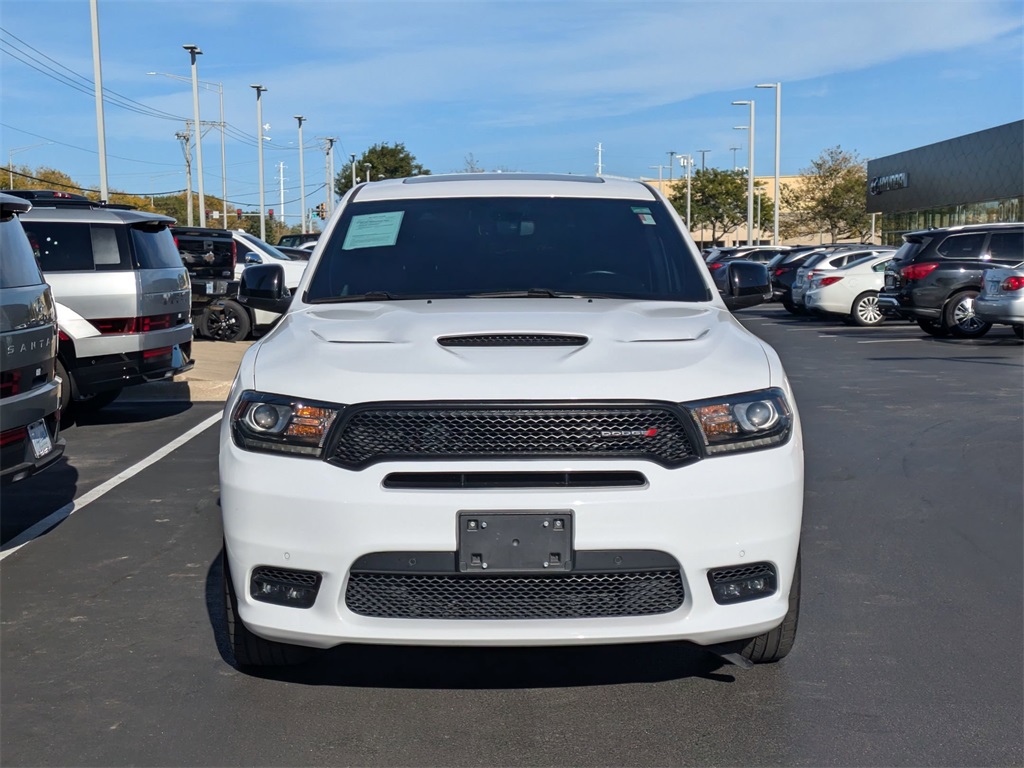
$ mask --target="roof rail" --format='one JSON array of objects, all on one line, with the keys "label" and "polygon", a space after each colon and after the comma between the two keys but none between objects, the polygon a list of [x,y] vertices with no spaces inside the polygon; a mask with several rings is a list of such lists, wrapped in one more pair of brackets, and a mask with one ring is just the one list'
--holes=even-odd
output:
[{"label": "roof rail", "polygon": [[101,202],[92,200],[84,195],[68,192],[52,190],[36,190],[19,189],[15,190],[0,190],[5,193],[31,201],[35,207],[86,208],[107,208],[125,210],[135,210],[134,206]]}]

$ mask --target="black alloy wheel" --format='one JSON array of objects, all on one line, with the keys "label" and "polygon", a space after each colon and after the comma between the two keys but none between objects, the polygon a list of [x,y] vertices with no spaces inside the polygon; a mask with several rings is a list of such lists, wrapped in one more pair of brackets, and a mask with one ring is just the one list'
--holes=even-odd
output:
[{"label": "black alloy wheel", "polygon": [[213,303],[205,309],[200,320],[200,331],[202,336],[218,341],[228,341],[232,342],[245,340],[249,336],[251,329],[251,324],[247,311],[237,302],[230,300]]}]

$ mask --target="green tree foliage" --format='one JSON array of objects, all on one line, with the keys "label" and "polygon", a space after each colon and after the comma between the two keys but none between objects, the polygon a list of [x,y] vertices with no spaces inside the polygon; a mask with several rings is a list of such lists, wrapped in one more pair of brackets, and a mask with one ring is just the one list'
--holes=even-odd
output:
[{"label": "green tree foliage", "polygon": [[[415,157],[408,151],[403,143],[379,143],[368,148],[355,162],[356,176],[362,181],[366,173],[365,165],[370,164],[369,174],[372,181],[382,178],[399,178],[418,175],[429,175],[430,171],[417,162]],[[352,161],[347,162],[335,178],[334,189],[340,199],[352,186]]]},{"label": "green tree foliage", "polygon": [[784,208],[787,212],[785,222],[779,221],[784,237],[799,237],[827,232],[833,242],[853,238],[863,240],[870,232],[870,216],[866,211],[866,196],[867,180],[866,163],[854,152],[846,152],[838,145],[823,151],[810,167],[802,170],[803,185],[784,188],[782,196]]},{"label": "green tree foliage", "polygon": [[[747,216],[747,181],[744,172],[708,168],[695,172],[691,180],[691,226],[694,231],[703,229],[711,231],[711,242],[716,242],[725,235],[746,224]],[[677,211],[685,218],[687,189],[684,181],[675,185],[670,200]],[[762,195],[760,227],[773,223],[774,209],[770,199]],[[756,183],[755,190],[762,187],[761,183]],[[757,204],[755,199],[755,217],[757,212]]]}]

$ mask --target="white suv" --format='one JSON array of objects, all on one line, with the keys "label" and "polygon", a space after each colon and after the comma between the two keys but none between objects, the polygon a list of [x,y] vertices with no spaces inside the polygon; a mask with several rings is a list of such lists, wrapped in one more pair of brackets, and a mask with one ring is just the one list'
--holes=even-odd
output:
[{"label": "white suv", "polygon": [[720,295],[692,240],[666,199],[648,184],[591,177],[475,173],[391,180],[354,187],[332,218],[294,296],[289,296],[279,265],[250,266],[243,274],[239,301],[285,314],[277,326],[247,351],[232,387],[221,434],[220,466],[228,624],[239,665],[285,664],[340,643],[460,645],[553,645],[688,640],[739,660],[776,661],[787,654],[794,643],[799,607],[799,553],[803,492],[803,440],[790,386],[776,352],[741,326],[727,308],[759,304],[771,291],[763,264],[730,262]]}]

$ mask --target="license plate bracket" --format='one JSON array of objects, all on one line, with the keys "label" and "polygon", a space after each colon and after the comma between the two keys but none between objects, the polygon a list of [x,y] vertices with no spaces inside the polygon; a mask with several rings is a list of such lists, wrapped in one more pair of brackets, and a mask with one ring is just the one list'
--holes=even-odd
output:
[{"label": "license plate bracket", "polygon": [[33,451],[35,458],[39,459],[51,452],[53,449],[53,444],[44,420],[39,420],[28,425],[27,430],[32,446]]},{"label": "license plate bracket", "polygon": [[527,510],[490,511],[462,510],[458,512],[457,561],[460,572],[513,573],[540,573],[563,572],[572,570],[574,558],[573,539],[573,510],[532,511]]}]

